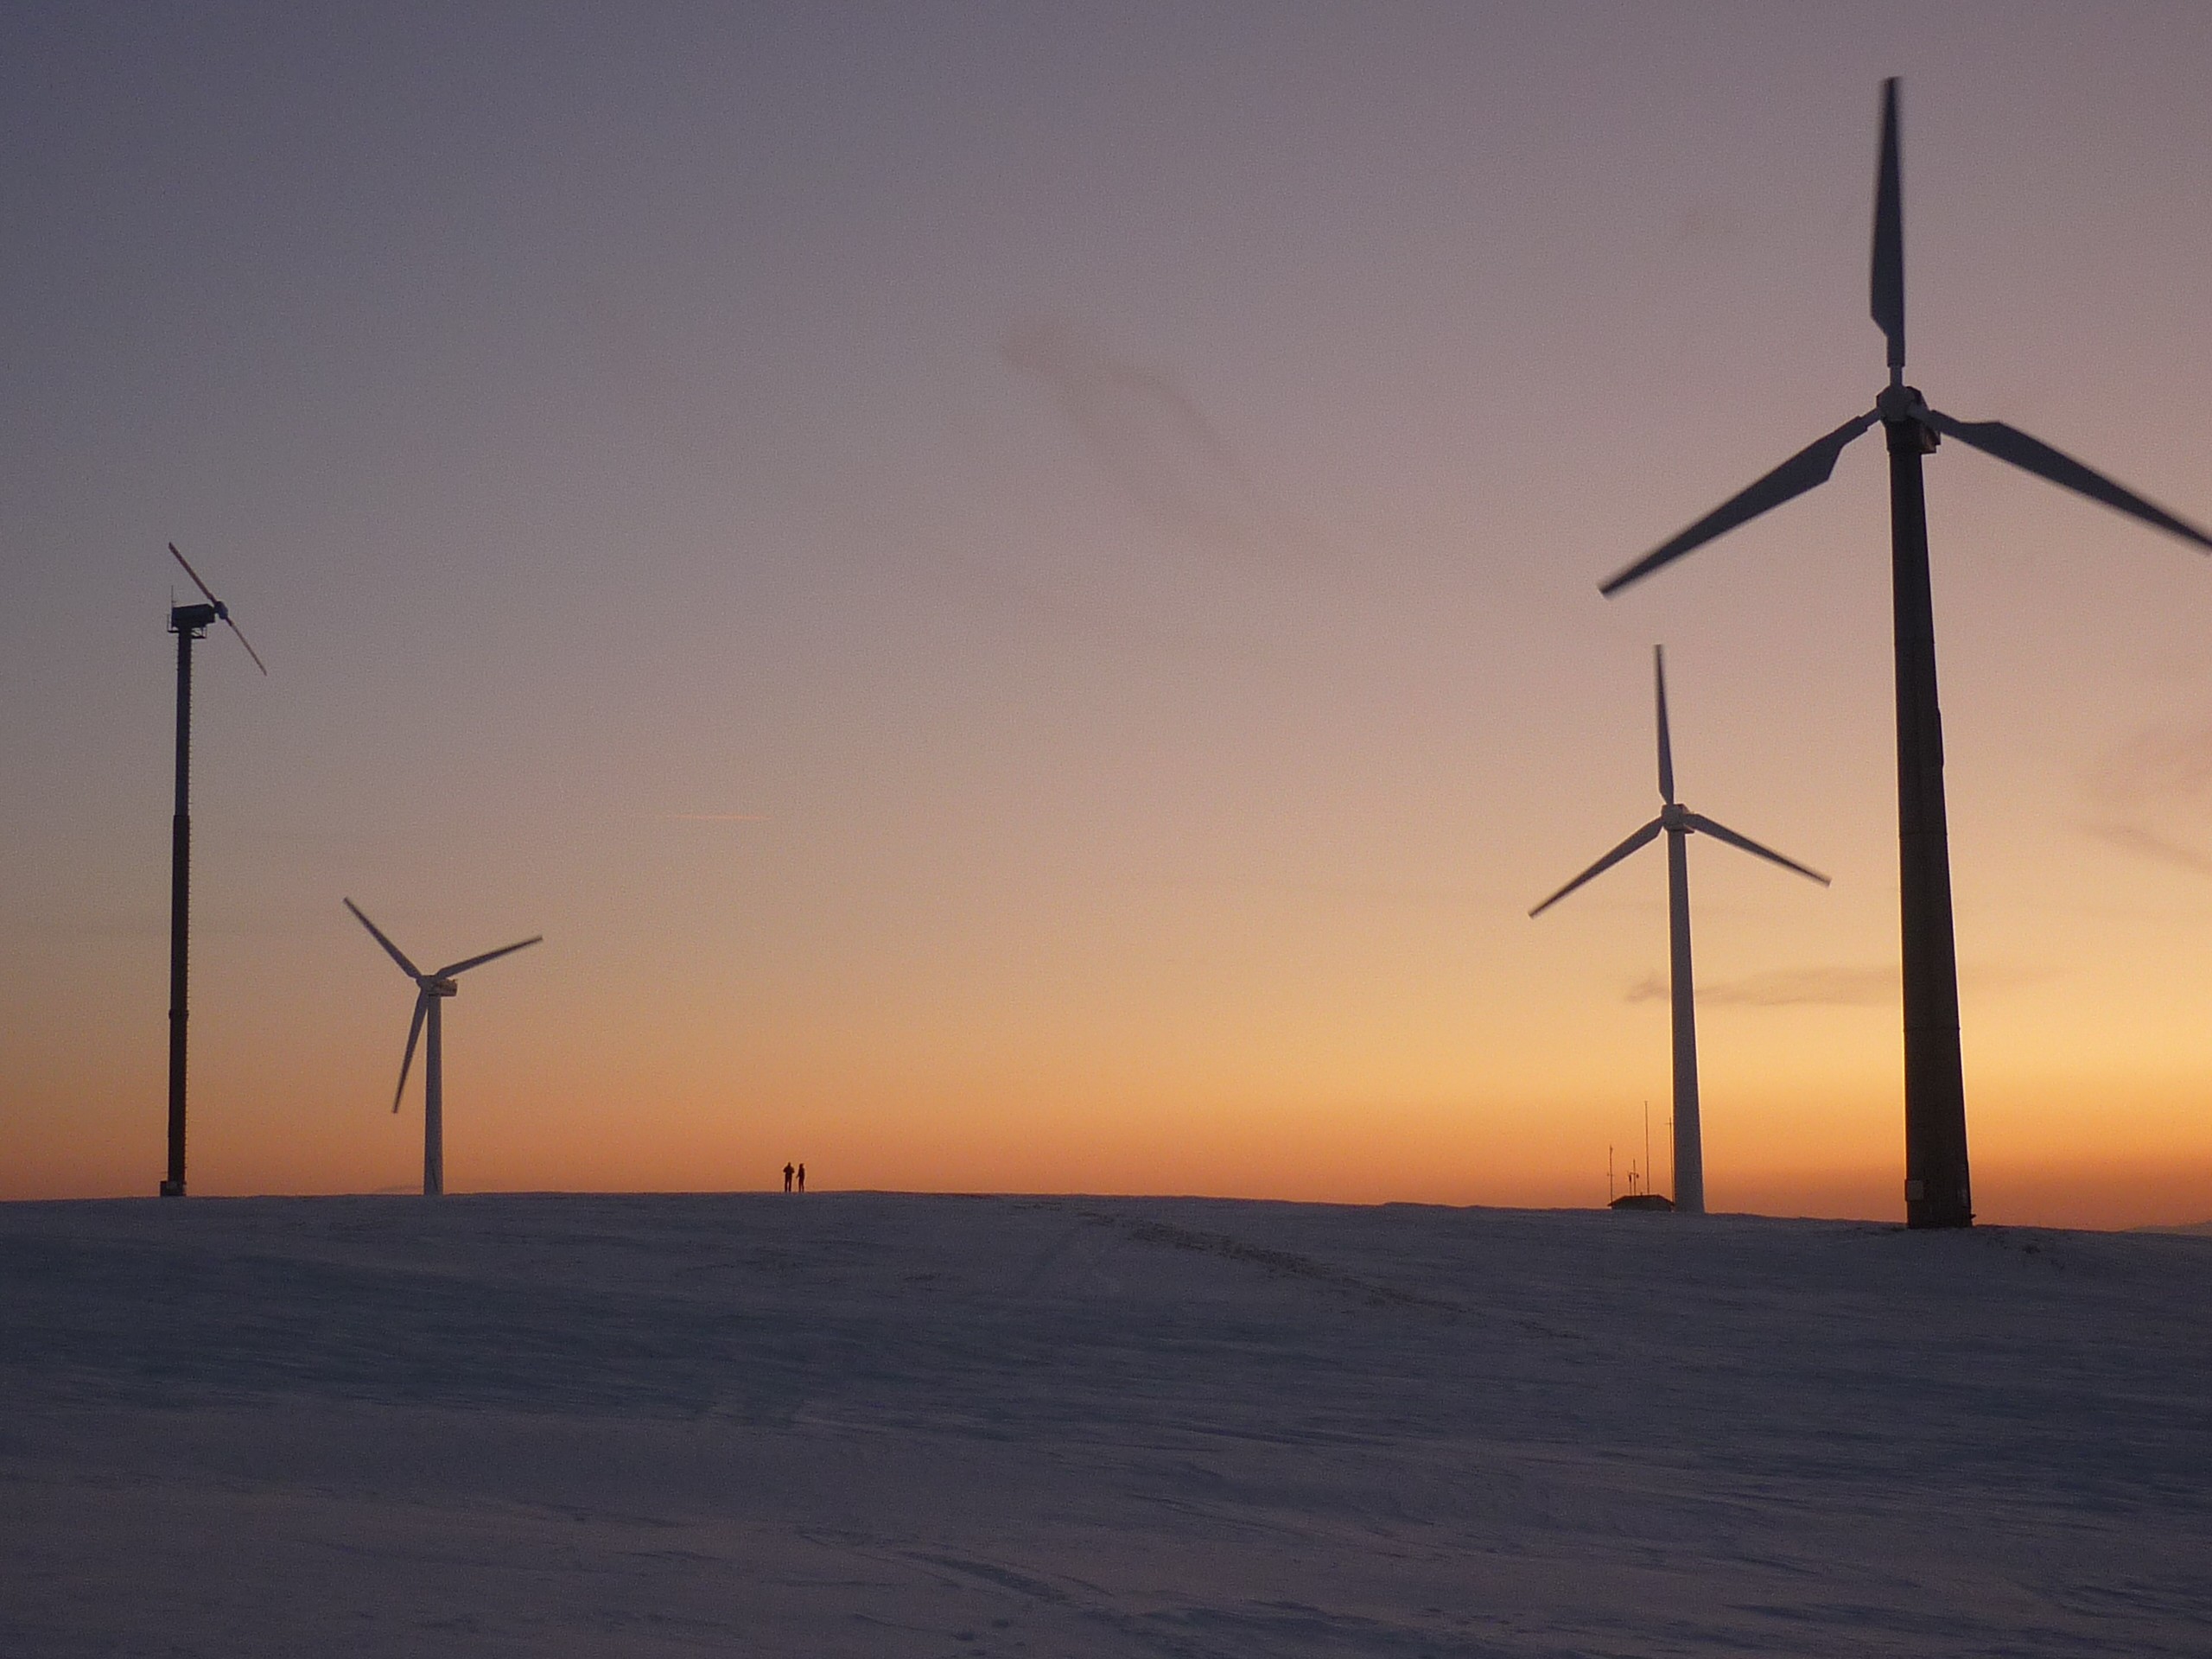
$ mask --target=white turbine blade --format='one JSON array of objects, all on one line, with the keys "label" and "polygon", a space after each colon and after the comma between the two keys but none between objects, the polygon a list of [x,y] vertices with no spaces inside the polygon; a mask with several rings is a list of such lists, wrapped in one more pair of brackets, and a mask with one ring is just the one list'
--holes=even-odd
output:
[{"label": "white turbine blade", "polygon": [[395,1114],[398,1111],[405,1083],[429,1005],[429,993],[418,993],[391,1109]]},{"label": "white turbine blade", "polygon": [[2050,481],[2211,550],[2212,535],[2169,512],[2048,444],[2001,422],[1964,423],[1930,409],[1926,416],[1939,432]]},{"label": "white turbine blade", "polygon": [[528,939],[451,964],[438,970],[436,977],[448,978],[542,941],[543,936],[534,936]]},{"label": "white turbine blade", "polygon": [[1827,480],[1843,448],[1872,426],[1879,417],[1870,410],[1808,446],[1723,505],[1600,586],[1600,593],[1608,597],[1701,545]]},{"label": "white turbine blade", "polygon": [[410,977],[419,981],[423,976],[416,967],[350,899],[346,898],[343,901],[348,910],[352,912],[372,936]]},{"label": "white turbine blade", "polygon": [[222,609],[222,605],[173,542],[168,547],[179,564],[184,568],[193,582],[203,594],[210,605]]},{"label": "white turbine blade", "polygon": [[1829,877],[1788,858],[1700,814],[1686,811],[1683,822],[1694,830],[1710,836],[1814,880],[1825,887],[1832,885]]},{"label": "white turbine blade", "polygon": [[269,672],[266,666],[235,622],[226,612],[222,619],[238,639],[265,677]]},{"label": "white turbine blade", "polygon": [[1675,785],[1663,664],[1663,646],[1655,645],[1655,673],[1659,782],[1662,801],[1669,805],[1675,803]]},{"label": "white turbine blade", "polygon": [[1530,911],[1529,914],[1532,919],[1575,890],[1653,840],[1661,833],[1662,824],[1660,819],[1655,819],[1635,832],[1587,869]]}]

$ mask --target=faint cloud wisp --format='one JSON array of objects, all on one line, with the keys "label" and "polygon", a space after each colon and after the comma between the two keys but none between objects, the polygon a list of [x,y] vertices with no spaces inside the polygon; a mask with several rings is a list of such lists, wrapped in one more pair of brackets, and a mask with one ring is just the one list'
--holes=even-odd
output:
[{"label": "faint cloud wisp", "polygon": [[[2212,722],[2188,728],[2144,732],[2110,754],[2085,778],[2085,790],[2097,804],[2101,816],[2081,826],[2086,833],[2118,849],[2212,878],[2212,844],[2191,844],[2188,831],[2204,832],[2212,810]],[[2171,821],[2177,817],[2188,819],[2185,831],[2177,835]]]},{"label": "faint cloud wisp", "polygon": [[2116,848],[2190,871],[2200,875],[2212,877],[2212,854],[2193,849],[2170,839],[2143,825],[2120,823],[2091,823],[2082,826],[2088,834]]},{"label": "faint cloud wisp", "polygon": [[[1900,994],[1900,971],[1895,967],[1848,967],[1831,966],[1769,970],[1731,981],[1708,982],[1697,987],[1697,1001],[1705,1003],[1765,1007],[1799,1006],[1859,1007],[1880,1005],[1896,1001]],[[1633,1003],[1669,998],[1669,986],[1664,976],[1653,973],[1630,988],[1624,999]]]},{"label": "faint cloud wisp", "polygon": [[[1700,983],[1695,998],[1700,1004],[1770,1008],[1792,1007],[1869,1007],[1894,1004],[1901,999],[1901,969],[1895,964],[1872,966],[1821,966],[1766,970],[1731,980]],[[2004,963],[1961,968],[1961,982],[1980,991],[1999,991],[2037,982],[2051,976],[2047,970]],[[1666,976],[1654,972],[1629,987],[1624,1000],[1632,1002],[1667,1000],[1670,993]]]},{"label": "faint cloud wisp", "polygon": [[1033,319],[1014,325],[1000,340],[999,353],[1010,367],[1040,384],[1111,479],[1149,518],[1172,532],[1216,550],[1241,553],[1293,545],[1318,551],[1319,542],[1269,508],[1231,446],[1168,373],[1120,358],[1087,332],[1063,320]]}]

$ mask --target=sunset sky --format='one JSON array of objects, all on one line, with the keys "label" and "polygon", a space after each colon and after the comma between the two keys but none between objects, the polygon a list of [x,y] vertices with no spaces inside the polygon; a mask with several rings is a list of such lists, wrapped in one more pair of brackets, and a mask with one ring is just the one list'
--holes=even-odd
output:
[{"label": "sunset sky", "polygon": [[[226,598],[272,671],[213,638],[197,677],[192,1192],[404,1189],[420,1181],[420,1088],[388,1111],[412,990],[340,906],[351,895],[418,961],[445,962],[542,931],[544,945],[470,975],[446,1015],[448,1188],[758,1188],[793,1157],[824,1187],[1145,1192],[1538,1205],[1603,1202],[1606,1166],[1662,1143],[1669,1084],[1663,856],[1649,850],[1533,923],[1525,911],[1655,811],[1649,652],[1667,643],[1680,786],[1689,804],[1835,877],[1827,892],[1705,839],[1690,843],[1712,1207],[1902,1217],[1902,1109],[1886,499],[1879,434],[1847,451],[1831,484],[1610,602],[1596,582],[1872,399],[1885,375],[1866,287],[1879,79],[1902,74],[1912,379],[1955,416],[2009,421],[2212,523],[2212,8],[1916,3],[1890,6],[15,6],[0,20],[4,405],[1,407],[0,1198],[153,1193],[163,1164],[174,539]],[[1985,1220],[2119,1225],[2212,1216],[2212,563],[2135,524],[1950,443],[1928,463],[1975,1198]]]}]

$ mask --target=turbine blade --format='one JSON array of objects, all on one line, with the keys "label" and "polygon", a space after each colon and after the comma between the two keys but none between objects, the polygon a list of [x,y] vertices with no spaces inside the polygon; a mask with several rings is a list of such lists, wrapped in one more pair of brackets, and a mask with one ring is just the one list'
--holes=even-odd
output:
[{"label": "turbine blade", "polygon": [[259,670],[266,676],[268,672],[266,666],[229,614],[227,606],[217,599],[174,543],[169,543],[168,550],[209,603],[215,607],[219,616],[238,637]]},{"label": "turbine blade", "polygon": [[1575,890],[1656,838],[1661,832],[1661,820],[1654,819],[1628,837],[1588,868],[1529,912],[1532,919]]},{"label": "turbine blade", "polygon": [[429,1008],[430,998],[427,991],[418,993],[391,1109],[395,1114],[398,1111],[405,1083]]},{"label": "turbine blade", "polygon": [[2064,487],[2142,520],[2168,532],[2212,550],[2212,535],[2146,500],[2081,462],[2023,432],[2001,422],[1964,423],[1930,409],[1927,417],[1939,432]]},{"label": "turbine blade", "polygon": [[1755,842],[1700,814],[1685,812],[1684,821],[1689,827],[1812,880],[1825,887],[1831,886],[1830,878]]},{"label": "turbine blade", "polygon": [[342,901],[385,950],[410,977],[419,981],[424,976],[382,931],[347,898]]},{"label": "turbine blade", "polygon": [[199,576],[196,571],[172,542],[168,547],[174,556],[210,604],[220,607],[222,604]]},{"label": "turbine blade", "polygon": [[449,977],[542,941],[543,936],[534,936],[528,939],[451,964],[438,970],[436,977]]},{"label": "turbine blade", "polygon": [[1884,82],[1882,123],[1871,264],[1871,315],[1887,337],[1887,366],[1901,372],[1905,363],[1905,331],[1900,142],[1898,125],[1898,79],[1893,76]]},{"label": "turbine blade", "polygon": [[223,619],[243,645],[261,672],[266,677],[269,671],[262,660],[233,620],[226,614]]},{"label": "turbine blade", "polygon": [[1600,593],[1608,597],[1698,547],[1828,480],[1842,449],[1873,425],[1879,416],[1871,410],[1850,421],[1796,454],[1723,505],[1600,586]]},{"label": "turbine blade", "polygon": [[1655,645],[1655,671],[1659,784],[1663,803],[1671,804],[1675,803],[1675,785],[1665,684],[1662,646]]}]

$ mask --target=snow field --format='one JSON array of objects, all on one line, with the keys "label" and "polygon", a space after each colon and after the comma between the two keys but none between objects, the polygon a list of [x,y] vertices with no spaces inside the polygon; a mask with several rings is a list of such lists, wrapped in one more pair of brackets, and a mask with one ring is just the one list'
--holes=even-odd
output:
[{"label": "snow field", "polygon": [[1128,1655],[2188,1654],[2212,1651],[2212,1238],[1994,1230],[1922,1236],[1869,1224],[1154,1199],[784,1195],[196,1200],[0,1205],[0,1655]]}]

